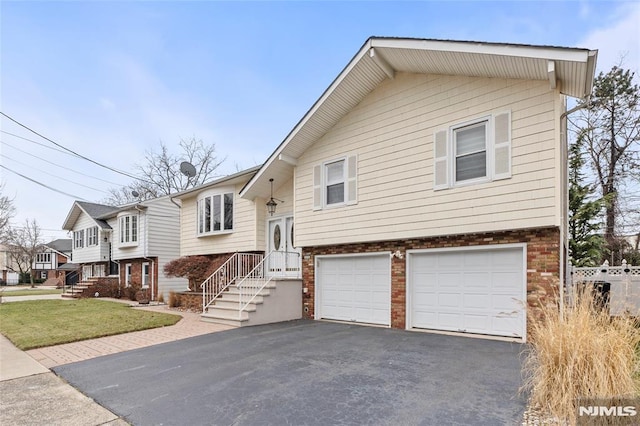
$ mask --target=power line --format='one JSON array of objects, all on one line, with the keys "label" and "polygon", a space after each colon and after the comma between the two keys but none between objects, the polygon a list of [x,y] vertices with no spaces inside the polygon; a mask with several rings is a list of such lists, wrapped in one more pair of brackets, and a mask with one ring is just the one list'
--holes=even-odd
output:
[{"label": "power line", "polygon": [[[42,170],[38,171],[47,175],[52,176],[56,178],[82,187],[100,192],[107,194],[109,194],[108,192],[97,188],[90,187],[62,177],[51,173],[46,172]],[[0,156],[5,158],[18,164],[20,164],[24,166],[29,167],[29,166],[5,155],[0,153]]]},{"label": "power line", "polygon": [[76,156],[92,163],[116,173],[123,175],[136,180],[141,180],[150,183],[149,181],[128,173],[111,167],[98,162],[82,155],[52,140],[23,124],[6,114],[0,111],[0,114],[18,125],[35,134],[40,137],[69,152]]},{"label": "power line", "polygon": [[[77,174],[107,183],[119,186],[123,186],[123,185],[92,176],[87,174],[82,173],[67,167],[58,164],[47,160],[28,152],[14,146],[4,141],[0,140],[0,143],[7,145],[11,148],[33,157],[45,162],[64,169]],[[59,151],[68,155],[72,155],[65,152]],[[48,148],[54,149],[56,148],[49,147]]]},{"label": "power line", "polygon": [[58,193],[68,196],[72,198],[77,199],[84,201],[88,201],[82,197],[81,197],[61,191],[55,188],[53,188],[47,185],[26,176],[15,171],[10,169],[4,165],[0,164],[0,168],[2,168],[19,176],[36,184]]},{"label": "power line", "polygon": [[70,156],[76,156],[72,154],[61,149],[56,148],[39,142],[33,140],[4,130],[0,130],[0,132],[17,138],[31,142],[35,144],[49,149],[58,152],[63,153]]}]

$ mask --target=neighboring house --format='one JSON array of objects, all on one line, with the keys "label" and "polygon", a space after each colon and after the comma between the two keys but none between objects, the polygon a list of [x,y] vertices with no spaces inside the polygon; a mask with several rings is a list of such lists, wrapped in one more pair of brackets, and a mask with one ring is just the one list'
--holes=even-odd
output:
[{"label": "neighboring house", "polygon": [[62,284],[71,284],[67,281],[76,282],[78,277],[73,273],[78,267],[70,263],[72,254],[72,239],[57,239],[49,243],[44,244],[42,252],[37,254],[32,265],[32,273],[36,279],[46,280],[50,278],[59,279]]},{"label": "neighboring house", "polygon": [[9,247],[3,244],[0,244],[0,282],[4,285],[15,285],[19,283],[19,278],[18,267],[12,259],[10,255]]},{"label": "neighboring house", "polygon": [[163,270],[164,265],[179,256],[179,207],[166,196],[118,207],[76,201],[62,227],[73,234],[73,262],[81,264],[82,278],[86,280],[91,277],[118,276],[121,287],[124,288],[134,284],[150,291],[151,299],[157,299],[159,292],[167,299],[170,291],[182,291],[187,289],[187,280],[180,278],[170,278],[165,276]]}]

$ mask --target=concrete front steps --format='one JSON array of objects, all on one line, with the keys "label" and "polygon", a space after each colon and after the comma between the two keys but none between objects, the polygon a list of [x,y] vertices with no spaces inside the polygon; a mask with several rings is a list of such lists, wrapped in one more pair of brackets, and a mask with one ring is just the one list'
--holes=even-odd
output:
[{"label": "concrete front steps", "polygon": [[[278,322],[302,318],[302,281],[298,279],[272,279],[257,295],[244,311],[239,314],[239,302],[240,292],[233,284],[217,299],[208,307],[207,311],[201,314],[201,319],[204,321],[240,327]],[[262,285],[260,281],[250,284],[258,288]]]},{"label": "concrete front steps", "polygon": [[72,289],[67,288],[61,296],[64,298],[71,298],[78,299],[82,297],[83,293],[90,289],[93,285],[97,283],[98,280],[94,278],[88,278],[88,279],[72,286]]}]

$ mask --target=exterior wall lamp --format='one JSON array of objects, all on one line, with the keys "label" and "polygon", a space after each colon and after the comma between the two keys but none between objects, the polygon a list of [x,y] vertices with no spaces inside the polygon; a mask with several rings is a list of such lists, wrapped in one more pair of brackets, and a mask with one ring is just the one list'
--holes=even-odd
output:
[{"label": "exterior wall lamp", "polygon": [[266,204],[270,216],[274,216],[273,215],[276,211],[277,204],[273,197],[273,183],[274,179],[270,177],[269,181],[271,186],[271,192],[269,201]]}]

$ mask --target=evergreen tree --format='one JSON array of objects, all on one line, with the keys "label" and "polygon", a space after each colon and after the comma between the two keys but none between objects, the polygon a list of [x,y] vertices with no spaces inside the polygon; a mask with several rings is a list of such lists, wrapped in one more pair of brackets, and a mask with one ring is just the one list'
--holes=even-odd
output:
[{"label": "evergreen tree", "polygon": [[606,240],[598,232],[601,227],[600,222],[600,216],[604,202],[600,199],[592,200],[594,190],[593,186],[584,184],[584,176],[582,171],[584,164],[582,149],[583,133],[581,133],[575,143],[571,144],[569,151],[569,253],[573,266],[597,266],[600,261]]}]

